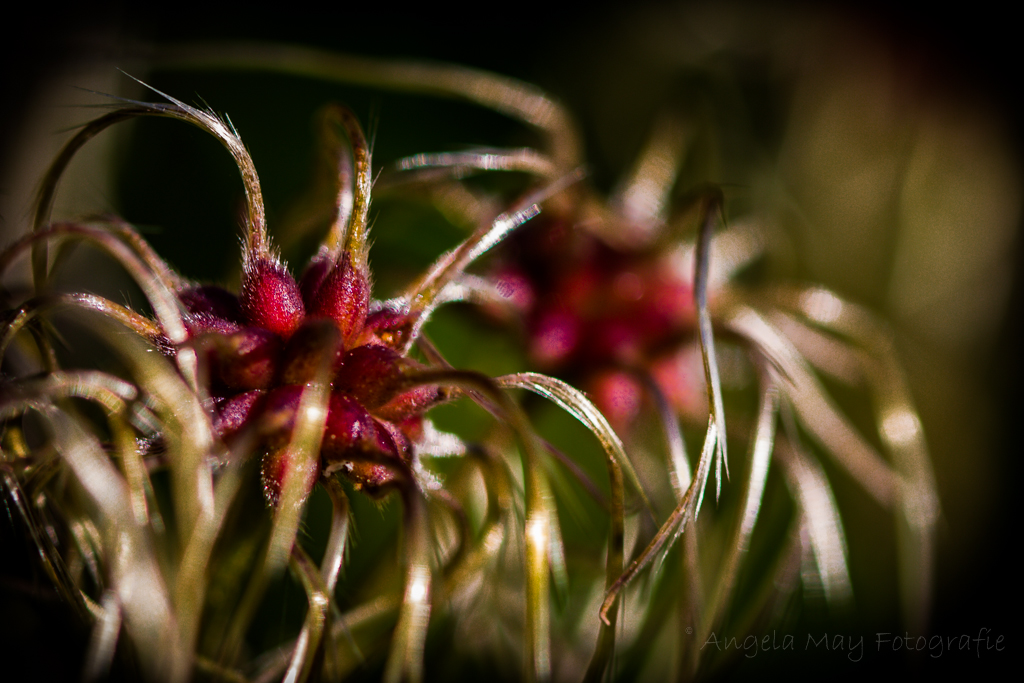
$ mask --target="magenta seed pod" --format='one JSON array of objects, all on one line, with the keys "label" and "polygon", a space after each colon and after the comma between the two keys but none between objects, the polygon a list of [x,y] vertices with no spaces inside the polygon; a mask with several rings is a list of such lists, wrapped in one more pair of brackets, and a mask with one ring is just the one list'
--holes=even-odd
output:
[{"label": "magenta seed pod", "polygon": [[329,359],[331,371],[335,371],[341,364],[343,349],[342,338],[334,322],[326,319],[311,319],[307,318],[294,333],[284,350],[280,383],[287,385],[297,385],[306,383],[314,380],[323,363]]},{"label": "magenta seed pod", "polygon": [[334,385],[336,389],[353,397],[369,410],[373,410],[393,398],[403,381],[404,372],[414,363],[388,347],[376,345],[363,345],[350,350],[343,356],[341,365],[335,376]]},{"label": "magenta seed pod", "polygon": [[[334,269],[323,276],[322,283],[311,292],[309,299],[309,315],[329,318],[337,324],[342,334],[346,349],[354,346],[365,325],[369,306],[370,290],[368,279],[365,273],[361,272],[352,265],[349,255],[345,252]],[[307,272],[312,278],[318,274],[318,269],[312,268]]]},{"label": "magenta seed pod", "polygon": [[327,471],[336,469],[341,462],[350,459],[354,456],[378,451],[378,441],[373,419],[363,406],[351,398],[340,394],[331,394],[327,420],[321,451]]},{"label": "magenta seed pod", "polygon": [[216,414],[213,425],[214,433],[221,439],[227,441],[231,439],[247,425],[251,417],[259,412],[261,399],[267,393],[258,389],[235,395],[220,402],[216,410]]},{"label": "magenta seed pod", "polygon": [[252,325],[264,328],[286,339],[290,338],[305,317],[305,310],[298,284],[283,266],[268,260],[260,260],[247,268],[243,281],[240,298],[241,310],[245,320]]},{"label": "magenta seed pod", "polygon": [[220,332],[233,331],[239,327],[242,319],[239,301],[235,295],[218,286],[208,285],[189,288],[179,291],[177,297],[187,312],[183,319],[191,335],[206,331],[215,331]]},{"label": "magenta seed pod", "polygon": [[280,361],[283,343],[279,336],[265,329],[257,327],[246,327],[228,336],[219,338],[216,343],[214,355],[215,361],[215,376],[229,389],[241,391],[269,388],[275,379]]}]

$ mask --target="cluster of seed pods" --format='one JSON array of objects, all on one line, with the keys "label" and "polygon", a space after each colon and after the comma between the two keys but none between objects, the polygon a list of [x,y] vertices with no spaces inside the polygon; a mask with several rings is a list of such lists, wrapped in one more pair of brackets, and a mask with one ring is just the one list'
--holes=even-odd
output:
[{"label": "cluster of seed pods", "polygon": [[251,160],[236,133],[214,115],[170,98],[171,105],[140,104],[120,109],[89,124],[73,138],[51,168],[47,187],[37,206],[36,233],[25,244],[47,237],[42,229],[50,210],[56,181],[75,151],[97,133],[112,124],[135,116],[159,116],[182,119],[213,133],[233,155],[244,180],[249,212],[244,243],[242,285],[237,295],[219,286],[191,284],[173,273],[127,225],[120,231],[146,258],[175,301],[157,315],[158,328],[131,312],[106,302],[100,307],[131,326],[177,360],[186,376],[189,365],[181,349],[201,354],[197,385],[208,398],[214,435],[228,445],[243,437],[264,451],[262,470],[267,501],[277,504],[284,476],[295,467],[291,445],[304,388],[315,381],[331,386],[319,458],[307,463],[302,474],[307,494],[319,477],[340,473],[372,497],[386,494],[412,465],[412,444],[422,435],[423,413],[446,398],[447,392],[435,385],[418,383],[413,375],[425,367],[407,356],[409,334],[417,316],[406,307],[372,302],[366,240],[370,163],[368,147],[356,117],[342,105],[325,108],[321,121],[325,141],[338,169],[333,178],[339,199],[328,236],[297,280],[271,247],[266,232],[260,185]]},{"label": "cluster of seed pods", "polygon": [[674,361],[679,345],[691,342],[697,322],[692,271],[681,271],[662,250],[629,250],[607,244],[569,220],[542,217],[511,238],[491,276],[501,294],[522,319],[529,355],[535,366],[582,383],[610,422],[621,432],[638,413],[643,392],[634,370],[651,367],[665,395],[676,399],[676,407],[692,413],[705,408],[699,397],[704,379],[699,375],[680,375],[686,369]]},{"label": "cluster of seed pods", "polygon": [[184,321],[189,334],[209,347],[210,386],[216,413],[214,428],[217,436],[229,442],[249,426],[255,429],[264,446],[263,479],[268,499],[276,503],[284,470],[292,465],[288,448],[305,384],[316,380],[321,363],[329,365],[331,390],[319,462],[306,474],[308,490],[320,475],[340,471],[371,496],[384,495],[398,476],[388,462],[412,464],[412,444],[420,435],[423,413],[445,398],[445,392],[435,386],[408,387],[407,377],[423,367],[391,346],[393,326],[403,324],[402,316],[385,309],[369,315],[370,285],[367,271],[354,266],[346,251],[336,263],[325,257],[314,258],[297,282],[281,263],[261,259],[247,268],[239,296],[216,286],[187,288],[178,295],[187,312]]},{"label": "cluster of seed pods", "polygon": [[[103,373],[65,375],[45,335],[33,340],[48,375],[38,392],[70,393],[100,402],[111,411],[125,462],[152,456],[173,473],[177,521],[194,542],[189,551],[210,558],[221,521],[211,506],[218,490],[230,501],[242,467],[257,456],[272,526],[265,559],[250,578],[256,596],[262,579],[292,562],[311,598],[307,628],[322,628],[345,548],[349,504],[335,476],[347,478],[355,488],[377,499],[400,490],[408,532],[405,548],[406,589],[388,662],[389,671],[418,671],[430,608],[432,556],[417,454],[424,444],[456,453],[465,446],[454,437],[445,443],[426,421],[425,412],[455,395],[456,388],[507,421],[526,451],[527,514],[535,539],[548,537],[554,517],[538,455],[540,448],[521,411],[501,390],[508,387],[539,389],[535,379],[513,377],[504,384],[473,372],[455,371],[427,344],[428,367],[408,354],[431,310],[452,298],[467,265],[540,211],[538,204],[565,184],[553,183],[526,197],[524,204],[490,219],[394,300],[373,300],[366,231],[371,181],[369,148],[354,114],[342,106],[327,107],[320,119],[336,198],[327,235],[305,269],[296,278],[269,243],[258,176],[238,133],[221,118],[164,95],[170,103],[127,103],[85,125],[67,143],[44,177],[32,231],[0,254],[0,272],[31,249],[35,296],[6,310],[0,352],[54,305],[87,311],[134,333],[117,335],[112,344],[133,366],[131,382]],[[243,179],[248,209],[244,230],[241,285],[237,294],[219,286],[192,283],[177,274],[131,226],[113,217],[87,222],[49,223],[57,183],[77,151],[96,134],[121,121],[153,116],[183,120],[215,136],[233,156]],[[52,293],[49,249],[66,241],[91,241],[120,263],[143,291],[152,310],[151,317],[97,295]],[[184,640],[171,642],[179,680],[188,670],[202,602],[203,560],[190,563],[196,593],[182,594],[172,609],[146,553],[130,567],[131,580],[146,578],[153,589],[147,599],[165,603],[167,617],[143,637],[155,645],[181,626]],[[110,476],[104,487],[133,493],[114,497],[92,489],[111,526],[126,525],[141,548],[145,543],[140,520],[151,520],[145,473],[137,466],[130,486],[98,447],[91,466]],[[296,540],[305,500],[317,482],[325,483],[334,508],[330,549],[317,571]],[[540,672],[547,665],[546,594],[549,547],[537,539],[528,549],[532,661]],[[0,402],[3,418],[35,408],[18,388]],[[115,610],[133,599],[145,610],[144,599],[131,595],[131,581],[114,579]],[[291,654],[297,665],[311,667],[317,646],[306,643]],[[225,635],[223,657],[228,662],[244,633],[240,630]],[[129,405],[140,399],[159,407],[138,407],[143,422],[127,424]],[[54,571],[54,581],[76,599],[78,587]],[[160,366],[164,382],[155,382],[149,365]],[[582,400],[552,380],[569,402]],[[50,413],[60,425],[65,415],[54,406]],[[59,553],[40,549],[57,566]],[[158,348],[167,359],[147,355]],[[121,504],[134,495],[132,510]],[[169,419],[165,427],[152,409]]]}]

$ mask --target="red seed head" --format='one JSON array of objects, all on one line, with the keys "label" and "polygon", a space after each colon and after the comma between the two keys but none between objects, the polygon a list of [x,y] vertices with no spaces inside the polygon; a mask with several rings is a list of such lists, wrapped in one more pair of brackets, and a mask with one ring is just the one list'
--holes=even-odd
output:
[{"label": "red seed head", "polygon": [[597,406],[608,420],[611,426],[622,436],[638,415],[641,408],[643,397],[643,390],[639,382],[630,374],[617,370],[600,372],[590,383],[589,392]]},{"label": "red seed head", "polygon": [[325,473],[339,472],[351,480],[356,487],[373,496],[381,496],[397,482],[398,474],[386,462],[391,459],[410,462],[409,442],[396,427],[374,419],[356,400],[340,394],[332,394],[330,402],[330,407],[321,451]]},{"label": "red seed head", "polygon": [[525,314],[532,310],[537,300],[537,292],[527,273],[518,267],[507,266],[494,275],[496,291],[507,303],[513,309],[520,315]]},{"label": "red seed head", "polygon": [[178,298],[189,313],[194,314],[210,314],[220,318],[234,322],[239,322],[241,313],[237,296],[218,286],[212,285],[206,285],[195,287],[191,287],[178,292]]},{"label": "red seed head", "polygon": [[[412,439],[408,436],[402,426],[387,420],[375,420],[381,444],[394,444],[394,449],[393,454],[400,459],[407,465],[412,465],[412,460],[413,445]],[[390,442],[385,439],[382,430],[390,438]]]},{"label": "red seed head", "polygon": [[247,267],[243,282],[240,298],[241,310],[244,317],[250,324],[266,329],[288,339],[298,327],[305,315],[305,310],[298,284],[283,266],[268,260],[260,260]]},{"label": "red seed head", "polygon": [[420,413],[405,418],[397,421],[393,421],[405,436],[410,444],[422,438],[425,432],[424,427],[424,416]]},{"label": "red seed head", "polygon": [[588,327],[588,343],[581,349],[589,360],[597,362],[613,360],[628,364],[634,364],[641,361],[644,348],[643,328],[644,320],[621,315],[611,315],[593,322]]},{"label": "red seed head", "polygon": [[680,325],[691,326],[695,324],[697,315],[693,293],[693,282],[688,278],[680,277],[671,264],[663,264],[652,279],[650,299],[653,313],[663,320],[670,321],[672,327],[677,329]]},{"label": "red seed head", "polygon": [[705,419],[707,407],[707,396],[703,364],[699,347],[695,343],[674,349],[664,356],[653,360],[650,367],[651,373],[661,390],[679,414],[695,419]]}]

